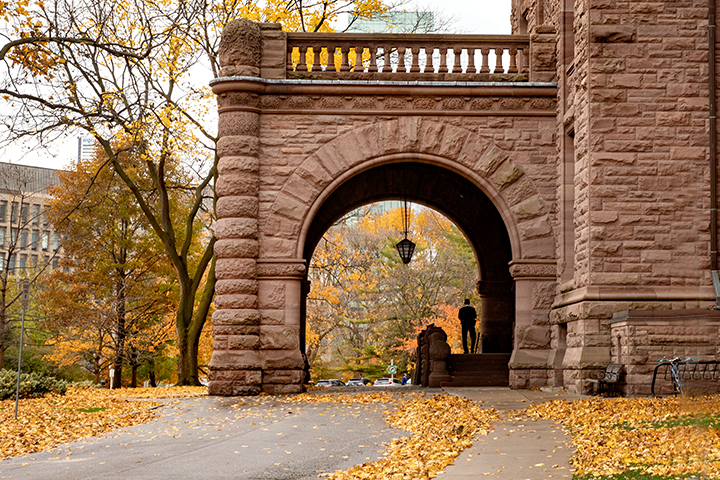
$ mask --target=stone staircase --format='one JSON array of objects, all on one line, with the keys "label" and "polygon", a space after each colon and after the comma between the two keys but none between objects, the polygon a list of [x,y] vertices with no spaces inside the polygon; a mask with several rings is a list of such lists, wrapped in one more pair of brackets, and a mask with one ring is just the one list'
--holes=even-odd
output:
[{"label": "stone staircase", "polygon": [[452,379],[450,382],[443,382],[442,386],[460,387],[479,386],[508,386],[509,382],[509,370],[508,366],[511,355],[510,353],[485,353],[481,354],[450,354],[446,361],[447,370]]}]

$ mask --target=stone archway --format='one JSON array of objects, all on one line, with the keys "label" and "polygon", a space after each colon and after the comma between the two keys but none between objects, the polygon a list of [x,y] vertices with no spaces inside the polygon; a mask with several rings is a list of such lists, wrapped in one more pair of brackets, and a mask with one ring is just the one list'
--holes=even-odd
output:
[{"label": "stone archway", "polygon": [[[321,204],[312,217],[312,222],[306,232],[302,257],[309,263],[316,245],[329,227],[344,214],[357,207],[380,200],[406,198],[411,202],[422,204],[443,214],[456,224],[465,235],[474,250],[479,269],[477,273],[482,296],[481,320],[482,330],[482,351],[486,353],[510,353],[512,349],[514,310],[513,282],[508,266],[512,259],[512,250],[507,230],[501,217],[492,202],[475,184],[458,173],[446,168],[447,161],[428,155],[393,155],[368,162],[371,166],[352,175],[326,197],[317,199]],[[446,299],[452,304],[462,299]],[[420,161],[411,161],[415,157],[421,157]]]},{"label": "stone archway", "polygon": [[[403,117],[358,127],[323,144],[301,162],[275,191],[262,189],[264,179],[261,171],[262,149],[252,138],[227,137],[222,140],[221,176],[217,188],[219,198],[216,254],[218,283],[214,321],[215,350],[211,364],[211,392],[220,394],[300,391],[303,367],[300,349],[302,306],[302,281],[306,272],[306,261],[320,233],[337,216],[373,196],[393,195],[391,170],[401,163],[414,162],[416,170],[424,170],[424,183],[446,171],[445,188],[467,189],[487,214],[495,231],[502,232],[503,242],[493,250],[503,255],[482,254],[483,280],[480,285],[485,310],[514,316],[515,332],[500,334],[506,339],[514,337],[512,351],[510,386],[519,387],[546,385],[551,374],[548,315],[552,301],[555,276],[554,247],[550,213],[532,180],[507,152],[499,148],[488,139],[455,125],[423,117]],[[446,212],[467,231],[475,231],[471,224],[462,224],[463,210],[440,198],[441,193],[426,185],[426,192],[417,198]],[[386,181],[385,191],[362,188],[379,172]],[[257,200],[238,204],[239,193],[257,191]],[[338,199],[344,192],[367,192],[366,198]],[[233,123],[243,129],[247,127],[245,113],[240,123],[234,113]],[[249,167],[257,169],[257,181],[242,170]],[[474,245],[482,253],[483,242],[476,240]],[[515,299],[507,294],[514,283]],[[507,317],[498,323],[507,326]]]}]

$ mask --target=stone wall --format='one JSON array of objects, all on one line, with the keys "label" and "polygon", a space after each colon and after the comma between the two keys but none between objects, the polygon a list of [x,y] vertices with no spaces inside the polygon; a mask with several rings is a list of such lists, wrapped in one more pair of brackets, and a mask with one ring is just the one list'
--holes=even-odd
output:
[{"label": "stone wall", "polygon": [[[658,364],[658,359],[664,358],[671,359],[676,357],[693,358],[698,361],[717,360],[720,353],[720,311],[712,311],[696,309],[679,311],[631,311],[619,312],[614,315],[611,326],[612,344],[612,362],[624,364],[624,374],[621,386],[624,394],[632,396],[650,396],[653,373]],[[701,379],[698,374],[696,379],[683,380],[683,384],[687,391],[703,392],[720,391],[720,377]],[[672,393],[672,387],[667,380],[658,376],[654,393],[666,395]]]},{"label": "stone wall", "polygon": [[[583,381],[591,369],[604,367],[610,360],[610,321],[614,312],[632,309],[666,309],[710,308],[714,300],[709,269],[709,243],[707,1],[663,1],[659,2],[590,0],[570,2],[517,2],[517,10],[545,10],[544,22],[557,28],[559,112],[557,122],[560,222],[566,235],[570,227],[575,235],[558,241],[558,289],[551,321],[558,325],[553,338],[553,348],[563,342],[566,349],[563,361],[565,387],[578,392],[587,389]],[[573,176],[572,189],[565,188],[563,178]],[[572,223],[564,220],[571,204],[573,211]],[[529,21],[529,30],[540,26]]]}]

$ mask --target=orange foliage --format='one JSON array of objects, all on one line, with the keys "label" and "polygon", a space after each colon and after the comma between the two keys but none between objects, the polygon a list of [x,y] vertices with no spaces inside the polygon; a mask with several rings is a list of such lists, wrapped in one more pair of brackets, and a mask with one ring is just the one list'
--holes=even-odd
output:
[{"label": "orange foliage", "polygon": [[[444,330],[448,337],[447,342],[450,345],[452,353],[458,353],[462,348],[462,332],[460,320],[458,318],[458,313],[461,306],[455,306],[442,304],[435,307],[436,313],[431,317],[426,325],[416,326],[414,330],[413,335],[403,340],[402,350],[409,352],[414,352],[417,345],[417,335],[428,325],[432,323]],[[477,326],[479,340],[479,323]]]}]

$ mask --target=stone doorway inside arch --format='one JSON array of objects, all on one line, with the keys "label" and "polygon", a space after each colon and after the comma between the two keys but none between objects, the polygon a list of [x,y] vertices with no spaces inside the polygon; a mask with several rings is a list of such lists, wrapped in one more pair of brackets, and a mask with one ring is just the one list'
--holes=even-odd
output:
[{"label": "stone doorway inside arch", "polygon": [[[507,230],[497,209],[483,191],[461,175],[436,164],[407,160],[376,166],[361,172],[344,182],[324,200],[309,226],[304,244],[303,257],[310,264],[314,251],[326,231],[345,214],[361,206],[383,200],[398,200],[406,198],[408,202],[423,205],[441,213],[451,220],[465,236],[474,253],[477,271],[467,273],[478,279],[477,288],[482,302],[478,307],[480,332],[477,351],[470,355],[452,354],[446,359],[450,373],[446,385],[465,386],[509,385],[509,362],[513,347],[513,337],[515,318],[514,283],[508,267],[512,259],[512,251]],[[300,350],[306,353],[307,299],[312,287],[311,282],[304,281],[302,291],[300,325]],[[455,305],[462,303],[463,298],[446,298],[445,303]]]}]

